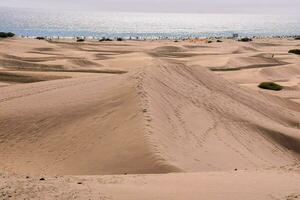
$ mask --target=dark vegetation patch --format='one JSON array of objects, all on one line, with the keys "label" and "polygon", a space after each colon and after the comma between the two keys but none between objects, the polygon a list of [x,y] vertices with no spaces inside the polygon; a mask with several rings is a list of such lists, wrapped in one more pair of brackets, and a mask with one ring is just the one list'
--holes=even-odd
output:
[{"label": "dark vegetation patch", "polygon": [[45,37],[39,36],[35,38],[38,40],[45,40]]},{"label": "dark vegetation patch", "polygon": [[14,33],[8,32],[0,32],[0,38],[8,38],[13,37],[16,35]]},{"label": "dark vegetation patch", "polygon": [[258,87],[262,89],[270,90],[279,91],[283,89],[283,86],[280,85],[273,82],[263,82],[259,84]]},{"label": "dark vegetation patch", "polygon": [[246,38],[242,38],[237,41],[244,42],[251,42],[253,40],[250,38],[244,37]]},{"label": "dark vegetation patch", "polygon": [[103,37],[103,38],[100,39],[99,42],[110,41],[114,41],[112,39]]},{"label": "dark vegetation patch", "polygon": [[292,53],[295,54],[300,55],[300,49],[292,49],[291,51],[290,49],[288,53]]}]

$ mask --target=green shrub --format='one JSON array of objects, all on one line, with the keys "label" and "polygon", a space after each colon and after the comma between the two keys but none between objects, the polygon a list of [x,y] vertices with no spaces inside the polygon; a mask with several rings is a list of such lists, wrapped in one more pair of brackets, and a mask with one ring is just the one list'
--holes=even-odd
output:
[{"label": "green shrub", "polygon": [[300,55],[300,49],[292,49],[291,51],[290,49],[288,53],[291,53]]},{"label": "green shrub", "polygon": [[99,40],[99,42],[110,41],[114,41],[112,39],[103,37]]},{"label": "green shrub", "polygon": [[252,40],[253,39],[249,38],[245,37],[247,38],[242,38],[237,41],[244,42],[251,42]]},{"label": "green shrub", "polygon": [[279,91],[283,89],[283,86],[280,85],[273,82],[262,82],[264,83],[260,83],[258,87],[262,89],[272,90],[277,91]]},{"label": "green shrub", "polygon": [[0,32],[0,38],[4,38],[13,37],[15,36],[15,34],[10,32]]},{"label": "green shrub", "polygon": [[37,36],[39,37],[36,37],[37,40],[45,40],[45,37]]}]

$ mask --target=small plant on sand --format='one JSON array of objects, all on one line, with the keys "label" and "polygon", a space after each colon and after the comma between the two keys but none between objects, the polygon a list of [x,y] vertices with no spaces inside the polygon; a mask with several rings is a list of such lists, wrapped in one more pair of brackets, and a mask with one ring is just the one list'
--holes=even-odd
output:
[{"label": "small plant on sand", "polygon": [[45,40],[45,37],[37,36],[39,37],[36,37],[37,40]]},{"label": "small plant on sand", "polygon": [[114,41],[112,39],[103,37],[100,39],[99,38],[99,42],[110,41]]},{"label": "small plant on sand", "polygon": [[244,42],[251,42],[252,40],[253,39],[249,38],[245,37],[247,38],[242,38],[237,41]]},{"label": "small plant on sand", "polygon": [[292,53],[295,54],[300,55],[300,49],[292,49],[291,51],[290,49],[288,53]]},{"label": "small plant on sand", "polygon": [[15,34],[10,32],[0,32],[0,38],[4,38],[13,37],[15,36]]},{"label": "small plant on sand", "polygon": [[86,40],[82,39],[77,39],[77,42],[84,42]]},{"label": "small plant on sand", "polygon": [[123,41],[123,39],[119,37],[118,39],[117,37],[117,41]]},{"label": "small plant on sand", "polygon": [[280,85],[273,82],[262,82],[264,83],[260,83],[258,87],[262,89],[272,90],[277,91],[279,91],[283,89],[283,86]]}]

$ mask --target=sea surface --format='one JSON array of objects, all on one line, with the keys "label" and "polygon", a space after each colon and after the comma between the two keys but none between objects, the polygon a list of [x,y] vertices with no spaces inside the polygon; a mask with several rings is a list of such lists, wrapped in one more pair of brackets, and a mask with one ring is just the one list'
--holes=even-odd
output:
[{"label": "sea surface", "polygon": [[92,12],[70,11],[40,10],[32,9],[0,8],[0,31],[10,31],[19,35],[30,36],[52,36],[71,37],[78,36],[107,37],[129,37],[152,38],[168,37],[172,38],[191,37],[230,36],[234,33],[238,33],[241,36],[275,36],[300,35],[300,15],[268,15],[246,14],[189,14],[167,13],[137,13],[115,12]]}]

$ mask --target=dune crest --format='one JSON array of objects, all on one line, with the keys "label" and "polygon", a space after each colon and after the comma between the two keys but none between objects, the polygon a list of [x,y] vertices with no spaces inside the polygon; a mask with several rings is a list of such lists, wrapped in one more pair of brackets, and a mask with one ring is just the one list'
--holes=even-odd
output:
[{"label": "dune crest", "polygon": [[248,90],[239,87],[221,78],[204,68],[197,66],[190,67],[178,62],[159,58],[153,65],[122,75],[115,75],[104,78],[88,77],[69,80],[63,80],[4,88],[1,93],[1,152],[9,152],[3,154],[0,162],[2,170],[24,173],[69,174],[95,174],[154,173],[232,170],[236,168],[250,169],[287,166],[294,164],[299,156],[300,142],[298,125],[300,124],[300,105],[290,101]]}]

